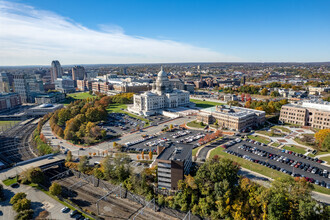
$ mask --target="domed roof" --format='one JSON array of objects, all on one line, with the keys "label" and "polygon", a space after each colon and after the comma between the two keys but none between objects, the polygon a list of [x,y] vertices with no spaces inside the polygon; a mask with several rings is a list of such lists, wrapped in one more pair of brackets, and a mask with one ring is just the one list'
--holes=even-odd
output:
[{"label": "domed roof", "polygon": [[163,67],[161,67],[161,69],[159,73],[158,72],[158,77],[167,77],[167,73],[163,70]]}]

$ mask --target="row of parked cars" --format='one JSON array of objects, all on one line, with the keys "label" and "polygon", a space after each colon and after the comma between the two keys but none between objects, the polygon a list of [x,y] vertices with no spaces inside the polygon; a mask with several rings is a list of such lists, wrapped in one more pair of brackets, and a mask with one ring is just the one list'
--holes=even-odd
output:
[{"label": "row of parked cars", "polygon": [[285,173],[294,177],[298,177],[305,178],[308,182],[316,184],[326,188],[330,189],[330,183],[325,183],[325,181],[314,180],[313,178],[306,177],[302,175],[294,173],[278,166],[274,165],[264,161],[256,159],[254,159],[247,155],[243,155],[237,152],[231,151],[232,150],[228,150],[224,152],[237,156],[252,162],[257,163],[259,164],[275,170]]},{"label": "row of parked cars", "polygon": [[126,142],[125,145],[127,147],[132,146],[136,144],[138,144],[153,138],[156,136],[154,135],[149,135],[151,136],[146,136],[143,138],[130,142]]},{"label": "row of parked cars", "polygon": [[191,133],[191,131],[187,130],[181,130],[183,131],[179,131],[172,135],[170,136],[174,138],[175,138],[175,139],[186,135]]},{"label": "row of parked cars", "polygon": [[[89,220],[89,218],[85,218],[81,213],[76,210],[74,210],[70,213],[70,217],[75,219],[78,220]],[[61,211],[62,213],[66,213],[70,212],[70,208],[66,207],[62,208]]]},{"label": "row of parked cars", "polygon": [[[326,178],[330,178],[330,173],[326,170],[324,170],[321,168],[316,167],[309,164],[305,163],[282,156],[281,155],[273,154],[263,150],[261,150],[256,147],[247,146],[243,144],[243,145],[239,146],[238,148],[251,153],[274,160],[278,162],[284,163],[291,166],[292,167],[298,168],[305,171],[305,172],[309,172],[313,174],[318,174],[316,175],[322,176]],[[279,171],[286,173],[295,177],[301,175],[293,173],[291,171],[287,171],[283,168],[277,167],[274,165],[270,165],[270,168],[276,169]],[[312,178],[309,178],[308,181],[325,187],[327,186],[323,180],[323,182],[317,181]],[[264,162],[258,160],[252,159],[253,161],[263,165]],[[266,165],[267,167],[267,162]],[[330,183],[329,186],[330,188]]]},{"label": "row of parked cars", "polygon": [[198,133],[198,134],[186,137],[180,140],[176,141],[178,143],[190,143],[204,137],[206,135],[203,133]]},{"label": "row of parked cars", "polygon": [[152,141],[145,143],[144,146],[146,146],[151,147],[156,146],[165,142],[169,140],[165,137]]},{"label": "row of parked cars", "polygon": [[299,153],[294,152],[289,150],[283,150],[285,149],[281,150],[281,152],[289,154],[296,156],[312,161],[320,163],[323,163],[323,161],[317,158],[310,157]]}]

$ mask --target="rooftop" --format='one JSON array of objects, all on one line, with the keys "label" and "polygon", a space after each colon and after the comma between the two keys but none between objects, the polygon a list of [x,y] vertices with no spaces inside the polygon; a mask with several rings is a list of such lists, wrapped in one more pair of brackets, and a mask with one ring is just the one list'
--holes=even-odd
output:
[{"label": "rooftop", "polygon": [[157,159],[162,160],[168,160],[172,161],[173,160],[182,161],[186,159],[187,155],[188,155],[191,153],[192,149],[192,145],[186,144],[177,144],[171,143],[167,145],[166,146],[164,150],[163,150],[157,158]]}]

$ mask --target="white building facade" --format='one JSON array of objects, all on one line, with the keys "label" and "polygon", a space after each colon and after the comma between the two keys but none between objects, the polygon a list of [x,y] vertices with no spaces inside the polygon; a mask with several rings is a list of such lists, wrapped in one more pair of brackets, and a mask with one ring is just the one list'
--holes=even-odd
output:
[{"label": "white building facade", "polygon": [[162,68],[158,75],[155,83],[153,83],[152,90],[144,93],[140,95],[134,95],[133,99],[134,101],[134,106],[127,108],[131,111],[138,114],[147,116],[152,115],[159,113],[164,109],[169,108],[176,108],[182,106],[190,106],[189,96],[189,92],[182,90],[174,89],[171,83],[168,78],[167,74]]}]

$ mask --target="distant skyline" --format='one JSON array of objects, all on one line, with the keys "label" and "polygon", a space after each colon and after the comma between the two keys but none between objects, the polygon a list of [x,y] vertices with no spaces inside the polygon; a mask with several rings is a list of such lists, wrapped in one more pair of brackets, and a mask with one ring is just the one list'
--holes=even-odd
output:
[{"label": "distant skyline", "polygon": [[50,65],[52,60],[59,60],[62,65],[79,64],[115,64],[148,63],[216,62],[325,62],[330,61],[330,1],[281,0],[273,1],[246,1],[242,0],[232,1],[201,1],[183,0],[153,1],[139,0],[123,1],[100,0],[94,1],[56,0],[18,0],[6,1],[0,0],[0,66],[31,65]]}]

